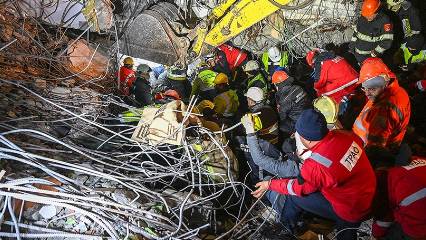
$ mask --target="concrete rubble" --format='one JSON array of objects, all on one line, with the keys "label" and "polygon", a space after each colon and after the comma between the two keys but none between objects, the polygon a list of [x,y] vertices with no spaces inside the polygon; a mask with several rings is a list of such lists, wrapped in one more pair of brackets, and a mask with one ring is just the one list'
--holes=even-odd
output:
[{"label": "concrete rubble", "polygon": [[[156,109],[150,120],[140,121],[137,127],[119,122],[119,115],[122,111],[135,109],[117,95],[117,74],[121,53],[126,53],[126,42],[116,39],[125,35],[125,28],[132,28],[132,22],[137,21],[136,10],[144,10],[155,1],[122,1],[125,9],[135,9],[135,12],[118,12],[119,1],[90,0],[86,6],[80,1],[51,1],[43,7],[43,1],[19,0],[16,5],[0,2],[0,170],[5,170],[0,176],[0,239],[135,239],[295,239],[289,232],[282,229],[267,233],[277,224],[275,212],[260,200],[248,205],[244,201],[250,197],[250,187],[240,180],[237,156],[233,153],[223,132],[214,134],[201,126],[192,127],[197,134],[187,134],[186,124],[190,119],[193,101],[186,106],[175,106],[172,112],[180,112],[180,119],[173,122],[173,131],[160,134],[153,133],[153,125],[162,126],[168,124],[156,117],[170,113],[163,109],[160,113]],[[278,42],[289,41],[291,57],[297,58],[316,42],[345,42],[352,33],[351,26],[355,21],[353,13],[359,6],[358,2],[330,0],[325,6],[324,1],[317,0],[306,8],[288,13],[275,13],[233,39],[237,44],[258,54]],[[181,1],[176,2],[177,7],[187,14],[189,3],[196,2],[192,7],[198,17],[204,17],[207,11],[204,6],[215,6],[219,1]],[[315,30],[297,35],[319,19],[324,19]],[[360,231],[369,239],[371,222],[367,222]],[[323,16],[337,15],[341,11],[347,13],[335,21]],[[181,46],[171,45],[174,54],[181,53]],[[178,21],[182,36],[188,26]],[[321,12],[330,6],[336,6],[329,12]],[[141,24],[133,29],[145,28]],[[320,38],[318,32],[325,32]],[[141,54],[146,50],[139,48]],[[174,140],[171,133],[177,136]],[[166,52],[164,56],[172,56]]]}]

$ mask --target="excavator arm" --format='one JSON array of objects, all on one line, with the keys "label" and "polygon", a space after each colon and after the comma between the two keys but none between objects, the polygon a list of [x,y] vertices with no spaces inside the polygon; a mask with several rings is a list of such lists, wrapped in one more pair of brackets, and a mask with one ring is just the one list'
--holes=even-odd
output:
[{"label": "excavator arm", "polygon": [[[126,36],[127,42],[121,49],[125,49],[127,55],[138,57],[168,65],[178,62],[182,64],[186,64],[190,60],[199,56],[206,44],[212,47],[215,47],[229,40],[248,28],[262,20],[281,8],[284,7],[293,0],[227,0],[213,9],[208,17],[202,20],[195,28],[190,30],[185,34],[178,33],[173,30],[170,14],[171,11],[167,11],[167,16],[165,15],[166,11],[162,11],[158,6],[154,9],[149,9],[144,12],[138,17],[133,25],[135,29],[129,29]],[[170,4],[163,4],[168,10],[171,9]]]}]

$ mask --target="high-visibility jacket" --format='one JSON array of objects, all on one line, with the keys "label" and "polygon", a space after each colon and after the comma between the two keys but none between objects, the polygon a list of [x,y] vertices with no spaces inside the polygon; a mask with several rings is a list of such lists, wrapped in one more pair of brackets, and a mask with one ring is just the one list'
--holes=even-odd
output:
[{"label": "high-visibility jacket", "polygon": [[215,112],[225,117],[230,117],[234,116],[237,111],[239,106],[239,102],[238,97],[236,91],[232,90],[228,90],[228,91],[222,93],[215,97],[213,101],[215,106],[214,108]]},{"label": "high-visibility jacket", "polygon": [[240,66],[245,59],[246,61],[247,55],[247,54],[244,50],[225,44],[221,45],[217,47],[219,49],[225,54],[228,65],[231,72],[234,72],[236,68]]},{"label": "high-visibility jacket", "polygon": [[318,96],[322,96],[323,95],[328,96],[334,100],[337,104],[341,101],[343,97],[348,95],[355,91],[355,90],[358,85],[358,74],[344,58],[337,56],[335,58],[323,61],[322,64],[316,66],[320,66],[320,76],[319,80],[314,83],[314,87]]},{"label": "high-visibility jacket", "polygon": [[265,79],[261,73],[258,73],[257,75],[249,79],[248,78],[246,92],[249,88],[254,87],[258,87],[262,89],[265,94],[267,94],[268,90],[267,85],[267,83]]},{"label": "high-visibility jacket", "polygon": [[130,90],[132,86],[134,81],[136,80],[135,71],[124,66],[123,65],[120,69],[119,73],[120,87],[121,90],[124,95],[128,95],[130,94]]},{"label": "high-visibility jacket", "polygon": [[305,160],[300,170],[301,176],[304,180],[303,183],[296,179],[278,179],[272,180],[269,189],[279,193],[289,195],[304,196],[319,191],[330,203],[338,217],[350,222],[358,222],[369,213],[376,188],[376,179],[373,170],[362,146],[362,140],[351,132],[339,130],[332,130],[315,146],[311,149],[312,153],[310,157]]},{"label": "high-visibility jacket", "polygon": [[217,74],[217,73],[211,70],[204,70],[199,73],[197,77],[192,84],[192,87],[191,96],[198,94],[201,90],[201,92],[205,91],[212,90],[214,89],[215,85],[214,81]]},{"label": "high-visibility jacket", "polygon": [[412,161],[408,166],[395,167],[388,170],[387,183],[388,202],[382,203],[388,206],[388,215],[381,218],[376,218],[373,224],[373,236],[378,237],[384,237],[389,228],[396,222],[401,225],[403,232],[411,238],[414,239],[426,239],[426,216],[425,212],[426,206],[426,158],[414,157]]},{"label": "high-visibility jacket", "polygon": [[394,35],[393,34],[393,27],[389,18],[384,13],[380,11],[377,15],[372,21],[368,21],[365,17],[361,16],[358,20],[357,24],[355,28],[354,33],[351,40],[350,47],[354,52],[356,58],[359,63],[362,63],[366,58],[370,57],[373,50],[379,55],[383,54],[385,50],[389,49],[391,47]]},{"label": "high-visibility jacket", "polygon": [[281,60],[276,63],[272,62],[269,58],[268,50],[262,54],[262,61],[265,72],[266,72],[270,75],[274,74],[272,73],[274,72],[269,70],[275,70],[268,67],[277,66],[281,68],[283,68],[287,66],[288,64],[288,52],[286,51],[281,51]]},{"label": "high-visibility jacket", "polygon": [[412,54],[406,46],[406,43],[405,43],[401,45],[401,49],[403,50],[405,64],[409,64],[416,63],[425,62],[426,60],[426,48],[425,50],[421,50],[419,54],[415,55]]},{"label": "high-visibility jacket", "polygon": [[366,146],[379,146],[384,147],[392,151],[397,151],[404,137],[410,118],[411,109],[408,95],[404,89],[399,86],[397,79],[393,79],[391,83],[377,99],[373,101],[369,100],[364,107],[357,118],[353,126],[353,132],[362,138]]}]

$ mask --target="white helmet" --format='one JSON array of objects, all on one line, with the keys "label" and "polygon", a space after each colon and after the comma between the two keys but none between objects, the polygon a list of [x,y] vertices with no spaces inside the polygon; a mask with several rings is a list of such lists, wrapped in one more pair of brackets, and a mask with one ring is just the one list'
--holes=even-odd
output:
[{"label": "white helmet", "polygon": [[243,67],[243,71],[246,72],[257,70],[261,69],[260,68],[258,62],[254,60],[251,60],[247,62]]},{"label": "white helmet", "polygon": [[256,102],[259,102],[264,100],[264,93],[262,89],[258,87],[250,87],[246,93],[245,96],[251,99]]},{"label": "white helmet", "polygon": [[280,61],[281,57],[281,53],[279,49],[277,48],[279,47],[273,47],[269,49],[268,52],[269,59],[273,62],[277,62]]}]

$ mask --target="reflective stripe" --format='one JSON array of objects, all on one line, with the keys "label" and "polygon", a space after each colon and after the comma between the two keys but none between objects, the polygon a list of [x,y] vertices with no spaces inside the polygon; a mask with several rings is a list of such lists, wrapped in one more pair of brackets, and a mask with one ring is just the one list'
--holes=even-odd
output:
[{"label": "reflective stripe", "polygon": [[379,53],[383,53],[386,49],[381,47],[379,44],[375,49],[375,51]]},{"label": "reflective stripe", "polygon": [[370,55],[371,53],[371,51],[368,51],[360,50],[357,48],[355,48],[355,52],[362,55]]},{"label": "reflective stripe", "polygon": [[310,160],[311,159],[324,166],[328,168],[329,167],[331,166],[332,162],[331,160],[325,157],[318,153],[315,153],[315,152],[310,156]]},{"label": "reflective stripe", "polygon": [[364,33],[357,32],[356,36],[357,36],[358,39],[368,42],[372,43],[379,42],[383,40],[393,40],[394,37],[393,34],[383,34],[377,37],[373,37],[368,35],[362,34]]},{"label": "reflective stripe", "polygon": [[423,198],[426,198],[426,188],[424,188],[408,196],[401,201],[399,205],[404,207],[409,205],[414,202]]},{"label": "reflective stripe", "polygon": [[339,87],[328,92],[322,94],[322,95],[326,95],[327,96],[335,93],[341,90],[358,82],[358,78],[355,79]]},{"label": "reflective stripe", "polygon": [[391,226],[393,222],[390,222],[378,221],[376,219],[375,224],[377,225],[384,228],[387,228]]},{"label": "reflective stripe", "polygon": [[357,40],[358,38],[354,36],[352,36],[351,41],[353,41],[353,42]]},{"label": "reflective stripe", "polygon": [[287,185],[287,190],[290,195],[296,195],[296,194],[293,190],[293,184],[295,180],[296,179],[293,179],[289,180],[289,181]]}]

